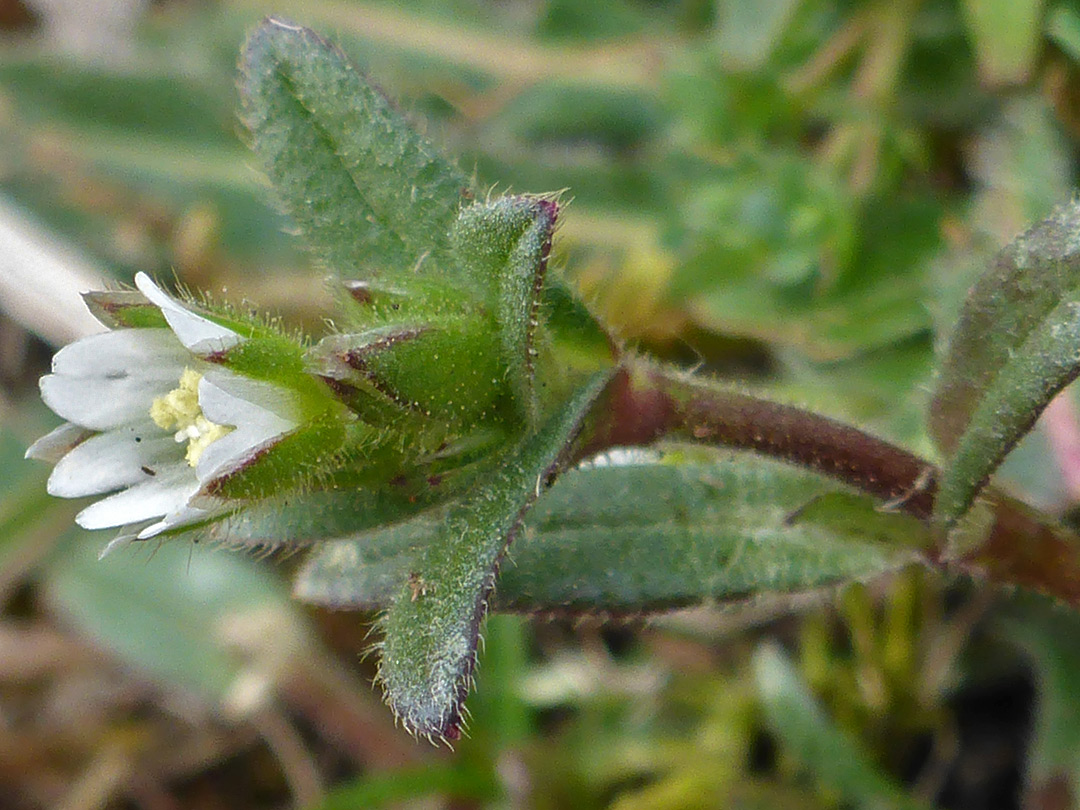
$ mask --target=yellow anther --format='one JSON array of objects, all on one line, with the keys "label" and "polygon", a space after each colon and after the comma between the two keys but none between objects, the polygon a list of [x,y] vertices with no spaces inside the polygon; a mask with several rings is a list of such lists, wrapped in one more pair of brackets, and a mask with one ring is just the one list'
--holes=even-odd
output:
[{"label": "yellow anther", "polygon": [[188,442],[185,458],[190,466],[195,467],[204,450],[213,442],[232,431],[233,427],[219,425],[210,421],[203,415],[198,399],[198,385],[203,375],[186,367],[180,378],[178,387],[153,401],[150,410],[151,419],[162,429],[175,431],[174,437],[177,443]]}]

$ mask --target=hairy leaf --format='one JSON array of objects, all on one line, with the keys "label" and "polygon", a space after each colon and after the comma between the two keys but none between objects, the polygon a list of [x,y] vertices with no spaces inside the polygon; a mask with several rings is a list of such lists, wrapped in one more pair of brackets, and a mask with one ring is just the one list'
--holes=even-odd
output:
[{"label": "hairy leaf", "polygon": [[552,198],[514,196],[465,209],[455,226],[453,237],[459,259],[470,274],[489,291],[489,300],[497,313],[503,362],[514,399],[528,420],[534,421],[537,415],[534,390],[536,350],[534,344],[539,323],[539,310],[558,205]]},{"label": "hairy leaf", "polygon": [[1080,204],[1071,202],[1025,233],[999,255],[992,271],[978,281],[969,295],[951,342],[931,411],[930,430],[943,451],[951,456],[941,483],[936,515],[949,527],[963,514],[1002,459],[1031,426],[1051,398],[1080,373],[1080,332],[1075,319],[1080,306]]},{"label": "hairy leaf", "polygon": [[459,504],[451,508],[436,537],[417,558],[382,622],[385,635],[379,677],[385,688],[388,702],[410,730],[429,736],[456,736],[461,722],[461,706],[470,684],[480,627],[499,560],[526,510],[537,499],[609,375],[601,372],[578,391],[577,395],[539,430],[506,456],[499,468]]},{"label": "hairy leaf", "polygon": [[422,276],[438,268],[445,272],[448,234],[464,195],[471,195],[471,180],[439,155],[357,71],[340,50],[305,28],[270,17],[248,39],[241,58],[243,114],[255,148],[288,214],[302,230],[315,255],[330,268],[346,276],[390,279],[405,286],[415,272]]},{"label": "hairy leaf", "polygon": [[[581,612],[642,612],[707,601],[728,602],[760,596],[799,593],[845,581],[868,578],[902,566],[916,558],[916,548],[927,541],[925,527],[910,517],[876,511],[868,498],[847,494],[813,473],[748,454],[734,454],[711,463],[665,464],[646,462],[612,466],[589,465],[566,473],[529,513],[502,569],[493,601],[495,610]],[[315,550],[298,575],[293,587],[298,598],[339,608],[385,606],[403,584],[423,550],[437,536],[439,521],[432,516],[356,537],[327,543]]]}]

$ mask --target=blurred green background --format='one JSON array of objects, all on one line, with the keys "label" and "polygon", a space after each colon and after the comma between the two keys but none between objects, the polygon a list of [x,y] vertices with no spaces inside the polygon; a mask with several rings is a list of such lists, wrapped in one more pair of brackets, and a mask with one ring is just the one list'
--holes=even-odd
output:
[{"label": "blurred green background", "polygon": [[[761,600],[736,608],[687,610],[658,620],[498,616],[489,620],[469,736],[451,753],[409,740],[371,690],[370,615],[311,611],[289,599],[287,578],[296,561],[169,545],[95,559],[106,538],[70,529],[76,506],[44,495],[44,466],[20,460],[26,445],[54,425],[35,389],[54,348],[91,329],[76,293],[141,271],[273,312],[317,333],[330,298],[274,208],[239,134],[234,72],[244,33],[265,14],[286,14],[334,39],[437,142],[493,191],[569,191],[556,246],[557,266],[630,347],[847,420],[930,457],[923,421],[936,354],[971,280],[1005,242],[1073,193],[1080,136],[1080,3],[1027,0],[404,0],[394,3],[158,0],[3,0],[0,5],[0,800],[3,808],[490,807],[583,808],[841,807],[1080,808],[1080,618],[1037,599],[911,572],[803,601]],[[1004,475],[1030,503],[1065,513],[1080,497],[1080,418],[1066,396],[1008,462]]]}]

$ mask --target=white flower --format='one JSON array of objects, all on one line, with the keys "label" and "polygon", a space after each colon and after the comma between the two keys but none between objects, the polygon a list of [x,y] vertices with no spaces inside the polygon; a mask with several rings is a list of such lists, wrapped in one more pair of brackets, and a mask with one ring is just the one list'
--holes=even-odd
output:
[{"label": "white flower", "polygon": [[53,358],[52,371],[40,384],[43,401],[67,422],[33,444],[26,456],[57,462],[48,481],[48,493],[62,497],[108,495],[79,512],[75,522],[87,529],[125,527],[115,542],[144,539],[228,512],[230,502],[204,494],[205,485],[246,465],[298,426],[298,412],[291,393],[275,385],[246,378],[206,360],[242,343],[246,338],[183,307],[141,273],[134,279],[140,292],[163,313],[169,328],[116,330],[84,338],[60,350]]}]

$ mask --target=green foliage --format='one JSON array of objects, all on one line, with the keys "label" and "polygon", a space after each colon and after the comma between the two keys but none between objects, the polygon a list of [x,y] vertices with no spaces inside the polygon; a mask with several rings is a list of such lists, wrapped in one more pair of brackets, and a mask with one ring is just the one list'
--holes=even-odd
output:
[{"label": "green foliage", "polygon": [[1020,83],[1029,77],[1039,50],[1041,38],[1041,19],[1045,3],[1041,0],[997,0],[990,2],[966,0],[962,5],[974,43],[976,55],[983,74],[989,81],[1003,83]]},{"label": "green foliage", "polygon": [[[392,705],[413,732],[456,735],[485,609],[574,615],[652,612],[697,604],[789,610],[858,581],[841,599],[850,652],[815,614],[769,630],[800,635],[810,688],[771,644],[753,658],[760,692],[715,666],[717,637],[673,623],[608,670],[591,690],[526,657],[521,625],[486,625],[496,658],[457,761],[365,778],[328,798],[327,807],[396,802],[427,795],[504,804],[514,768],[529,767],[537,805],[683,808],[704,801],[761,806],[917,806],[898,784],[886,728],[907,739],[929,732],[908,722],[939,643],[959,645],[970,626],[917,623],[903,590],[880,587],[880,576],[912,564],[941,567],[928,522],[903,512],[922,497],[944,528],[954,528],[1053,395],[1078,374],[1075,246],[1080,210],[1073,202],[1024,234],[959,303],[996,248],[1070,194],[1076,153],[1073,105],[1080,25],[1071,3],[770,1],[540,2],[533,14],[448,0],[386,5],[313,3],[302,12],[341,34],[340,48],[292,22],[265,21],[247,41],[240,85],[244,125],[291,230],[298,231],[339,299],[329,326],[318,280],[303,270],[235,144],[227,74],[250,9],[189,10],[182,36],[151,56],[154,69],[81,68],[22,52],[0,58],[0,82],[17,115],[0,123],[7,154],[2,187],[128,280],[135,268],[253,297],[317,334],[310,342],[244,308],[197,307],[248,340],[212,361],[294,392],[305,425],[214,491],[237,502],[227,515],[176,535],[283,551],[314,545],[294,584],[297,597],[326,606],[385,609],[382,673]],[[610,314],[628,345],[742,376],[769,393],[854,421],[945,463],[878,502],[819,475],[743,452],[715,456],[669,447],[647,462],[573,468],[540,493],[575,432],[616,417],[620,401],[596,394],[612,363],[629,357],[591,312]],[[212,620],[186,609],[179,564],[164,589],[72,554],[41,577],[52,604],[136,665],[219,700],[244,667],[215,640]],[[1075,537],[1038,515],[996,496],[977,537],[947,545],[956,569],[1047,590],[1075,603]],[[1008,633],[1032,658],[1041,686],[1029,767],[1033,785],[1074,784],[1071,624],[1024,607]],[[47,512],[36,479],[4,492],[5,565],[24,553]],[[111,328],[163,328],[161,312],[134,293],[89,294],[88,306]],[[865,485],[858,462],[812,443],[781,456]],[[746,769],[762,716],[780,751],[776,768]],[[1031,503],[1048,502],[1054,442],[1040,436]],[[932,712],[918,717],[952,733],[943,684],[967,685],[938,672]],[[879,678],[910,681],[901,701],[858,705]],[[664,642],[712,663],[708,676],[665,663]],[[459,169],[412,127],[423,115],[462,158]],[[636,665],[671,686],[636,691],[619,680]],[[668,412],[643,412],[634,440],[652,441]],[[934,345],[951,333],[928,410]],[[735,641],[722,654],[744,671],[752,644]],[[218,573],[244,595],[260,590],[225,564]],[[399,108],[363,77],[368,70],[406,99]],[[534,725],[523,700],[557,715],[550,728]],[[753,441],[802,444],[796,429],[755,437]],[[201,73],[176,56],[193,48],[212,66]],[[944,612],[958,595],[924,597]],[[535,744],[561,738],[561,756]],[[572,188],[561,196],[516,190]]]},{"label": "green foliage", "polygon": [[[674,456],[667,464],[644,460],[622,464],[599,464],[566,472],[527,515],[500,574],[494,598],[495,609],[544,613],[604,611],[635,613],[697,603],[734,603],[757,597],[795,596],[842,582],[873,577],[911,563],[926,532],[914,518],[874,511],[871,502],[845,493],[815,475],[760,458],[733,456],[708,463],[685,463]],[[293,586],[299,598],[337,608],[382,607],[403,587],[420,556],[439,536],[440,518],[429,517],[319,546],[306,561]]]},{"label": "green foliage", "polygon": [[982,276],[968,297],[944,364],[929,425],[950,459],[942,478],[936,510],[939,519],[949,528],[967,511],[977,494],[1009,450],[1030,429],[1051,398],[1080,373],[1076,287],[1080,280],[1076,236],[1080,223],[1080,206],[1074,203],[1057,209],[1050,217],[1029,230],[1000,255],[992,272]]},{"label": "green foliage", "polygon": [[339,273],[382,279],[407,286],[410,274],[429,275],[447,267],[448,232],[460,202],[473,188],[468,178],[443,159],[405,123],[400,114],[351,66],[343,53],[310,31],[286,21],[270,19],[249,38],[241,61],[243,113],[255,151],[260,157],[288,215],[300,226],[312,251],[328,267]]},{"label": "green foliage", "polygon": [[926,806],[907,797],[900,787],[884,776],[872,762],[868,761],[856,742],[831,723],[783,652],[775,644],[766,644],[758,649],[754,658],[754,671],[763,706],[770,728],[809,770],[843,798],[858,807],[914,809]]},{"label": "green foliage", "polygon": [[1042,795],[1051,795],[1062,787],[1075,797],[1080,786],[1080,750],[1077,730],[1080,722],[1080,694],[1077,689],[1076,674],[1080,661],[1077,644],[1080,626],[1075,615],[1065,613],[1043,600],[1027,594],[1012,599],[1000,618],[1001,632],[1029,658],[1039,696],[1039,702],[1033,723],[1026,799],[1031,802],[1040,801]]},{"label": "green foliage", "polygon": [[608,377],[600,374],[538,431],[499,460],[499,471],[467,495],[460,504],[451,509],[434,540],[417,559],[381,623],[385,634],[379,678],[386,690],[388,702],[410,730],[428,736],[457,738],[462,718],[461,707],[471,682],[480,628],[499,561],[524,514],[551,476]]},{"label": "green foliage", "polygon": [[308,655],[317,645],[302,617],[290,603],[279,579],[249,559],[212,549],[193,548],[184,544],[166,544],[150,554],[98,558],[99,546],[81,532],[60,547],[47,568],[42,586],[49,602],[83,633],[135,668],[231,711],[254,709],[245,693],[254,675],[274,680],[275,672],[257,672],[259,651],[251,641],[267,631],[279,636],[283,661]]}]

